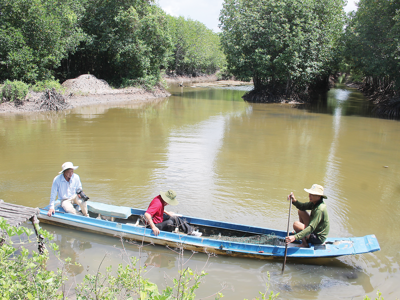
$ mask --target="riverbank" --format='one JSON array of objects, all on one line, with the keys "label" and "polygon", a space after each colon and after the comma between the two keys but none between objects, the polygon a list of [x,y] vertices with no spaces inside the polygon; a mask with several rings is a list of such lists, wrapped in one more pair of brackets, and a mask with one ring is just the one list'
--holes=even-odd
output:
[{"label": "riverbank", "polygon": [[[157,99],[169,97],[170,93],[163,88],[158,86],[151,91],[142,88],[132,87],[121,89],[114,89],[109,86],[107,82],[89,74],[85,74],[76,78],[65,81],[62,85],[65,89],[63,94],[67,105],[67,109],[83,106],[102,105],[132,102],[137,103],[151,102]],[[179,85],[183,87],[221,87],[249,85],[253,83],[234,80],[218,80],[217,76],[215,74],[194,77],[188,76],[166,76],[164,78],[168,85]],[[22,103],[6,102],[0,103],[0,114],[11,113],[25,113],[47,111],[44,109],[40,108],[41,100],[43,96],[44,92],[39,93],[31,91]]]},{"label": "riverbank", "polygon": [[[149,102],[159,98],[165,98],[171,95],[161,87],[156,87],[151,91],[141,88],[132,87],[121,89],[114,89],[110,87],[106,81],[99,79],[92,75],[85,74],[73,79],[65,81],[62,85],[65,89],[63,94],[67,105],[67,109],[70,109],[81,106],[89,106],[103,104],[113,104],[130,102],[139,103]],[[20,103],[14,102],[4,102],[0,104],[0,114],[17,113],[25,113],[47,111],[41,107],[41,102],[44,92],[36,92],[30,91],[26,99]]]}]

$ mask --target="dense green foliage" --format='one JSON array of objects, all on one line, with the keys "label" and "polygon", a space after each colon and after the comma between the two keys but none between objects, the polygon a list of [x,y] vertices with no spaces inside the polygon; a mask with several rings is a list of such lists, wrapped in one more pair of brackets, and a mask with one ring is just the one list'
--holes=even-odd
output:
[{"label": "dense green foliage", "polygon": [[358,4],[359,7],[356,13],[350,15],[344,38],[344,57],[342,66],[346,66],[346,72],[352,73],[351,80],[355,81],[362,82],[361,88],[364,93],[372,98],[378,104],[375,108],[375,112],[380,116],[400,118],[400,2],[393,0],[360,0]]},{"label": "dense green foliage", "polygon": [[273,95],[291,97],[295,94],[300,94],[321,81],[326,83],[327,77],[332,71],[335,54],[334,50],[340,36],[344,23],[343,0],[324,0],[320,1],[310,0],[263,0],[259,1],[251,0],[225,0],[220,18],[222,31],[221,39],[227,59],[229,69],[238,79],[253,79],[256,90],[266,90]]},{"label": "dense green foliage", "polygon": [[358,4],[359,7],[356,13],[351,15],[346,30],[345,40],[346,44],[346,62],[350,65],[353,72],[359,72],[365,77],[367,77],[367,83],[379,88],[386,88],[390,85],[394,84],[394,89],[400,89],[400,2],[393,0],[360,0]]},{"label": "dense green foliage", "polygon": [[0,81],[8,79],[21,80],[31,84],[41,81],[35,88],[39,91],[44,82],[56,78],[62,81],[89,73],[115,84],[122,86],[139,84],[152,87],[159,82],[163,70],[184,74],[212,73],[224,66],[225,58],[220,48],[219,35],[206,28],[201,22],[168,16],[153,0],[118,0],[114,1],[102,0],[93,1],[89,0],[0,0]]},{"label": "dense green foliage", "polygon": [[166,66],[168,56],[172,45],[167,26],[166,15],[153,1],[137,0],[114,1],[101,0],[97,1],[84,1],[85,12],[79,26],[88,37],[80,46],[78,51],[64,60],[59,71],[62,78],[68,78],[75,77],[83,73],[90,73],[99,78],[120,82],[125,78],[131,79],[140,78],[158,78],[160,74],[160,69]]},{"label": "dense green foliage", "polygon": [[2,88],[1,92],[0,103],[3,101],[23,101],[26,97],[28,93],[29,89],[29,86],[23,82],[19,81],[12,81],[6,80]]},{"label": "dense green foliage", "polygon": [[84,39],[84,35],[78,25],[79,17],[82,10],[77,0],[0,0],[0,80],[9,79],[15,79],[30,83],[39,80],[48,79],[52,77],[52,71],[59,66],[62,59],[66,57],[69,53],[73,53],[80,42]]},{"label": "dense green foliage", "polygon": [[172,37],[173,45],[173,52],[168,69],[178,75],[185,75],[190,74],[194,76],[202,73],[209,74],[215,73],[219,69],[223,68],[225,64],[225,57],[222,51],[220,41],[219,35],[214,32],[198,21],[196,21],[179,17],[168,16],[169,29]]}]

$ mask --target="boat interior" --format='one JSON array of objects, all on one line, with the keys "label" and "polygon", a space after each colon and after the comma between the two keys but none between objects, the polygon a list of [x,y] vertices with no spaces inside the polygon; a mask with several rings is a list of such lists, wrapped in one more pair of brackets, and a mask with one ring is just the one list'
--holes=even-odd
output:
[{"label": "boat interior", "polygon": [[[277,245],[282,245],[284,242],[283,238],[277,236],[273,234],[265,235],[259,235],[261,234],[246,231],[236,230],[210,226],[194,224],[189,223],[193,230],[197,230],[202,233],[202,237],[204,237],[221,240],[233,241],[245,243],[270,244]],[[120,223],[132,226],[146,227],[146,224],[144,215],[133,214],[126,218],[121,218],[103,215],[92,212],[89,208],[89,216],[93,218],[100,218],[107,221]],[[184,235],[185,234],[179,226],[175,228],[171,228],[172,232]],[[185,218],[182,218],[184,222],[187,222]]]}]

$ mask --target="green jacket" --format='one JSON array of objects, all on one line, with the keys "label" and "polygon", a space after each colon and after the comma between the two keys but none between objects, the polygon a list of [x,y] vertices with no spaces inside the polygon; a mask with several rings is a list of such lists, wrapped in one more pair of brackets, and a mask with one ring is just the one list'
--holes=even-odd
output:
[{"label": "green jacket", "polygon": [[304,203],[297,201],[292,204],[301,211],[311,210],[309,226],[304,229],[304,230],[300,232],[295,235],[296,240],[300,240],[306,236],[312,233],[318,236],[322,243],[325,242],[329,232],[330,227],[328,214],[326,205],[322,200],[315,204],[311,202]]}]

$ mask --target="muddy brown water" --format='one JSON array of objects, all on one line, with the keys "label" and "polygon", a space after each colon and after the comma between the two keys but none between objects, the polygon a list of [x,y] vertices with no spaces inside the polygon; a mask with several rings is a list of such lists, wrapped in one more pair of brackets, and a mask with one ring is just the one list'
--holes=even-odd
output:
[{"label": "muddy brown water", "polygon": [[[325,97],[308,106],[296,106],[276,104],[249,104],[240,99],[246,88],[189,88],[171,87],[172,97],[144,105],[125,104],[102,106],[82,107],[59,113],[37,113],[21,115],[0,115],[0,198],[8,202],[34,207],[43,207],[48,204],[52,181],[65,161],[71,161],[80,168],[75,171],[81,177],[85,193],[93,200],[111,204],[144,208],[159,191],[173,188],[177,193],[180,204],[170,210],[186,215],[286,230],[288,211],[287,194],[293,191],[299,200],[308,201],[305,189],[316,183],[325,185],[331,224],[330,237],[348,237],[375,234],[382,248],[380,252],[332,259],[288,261],[284,275],[281,274],[282,261],[267,261],[226,257],[210,257],[201,253],[184,253],[184,266],[200,271],[204,269],[208,274],[197,293],[198,297],[206,297],[221,290],[227,299],[257,298],[259,291],[264,291],[270,274],[269,289],[279,293],[283,299],[332,299],[339,298],[362,299],[365,294],[374,297],[378,289],[386,299],[400,298],[400,254],[399,250],[400,200],[400,121],[373,118],[370,113],[371,108],[359,92],[343,87],[332,89]],[[69,285],[71,298],[74,284],[79,283],[87,272],[95,272],[105,256],[102,266],[114,265],[114,269],[129,255],[140,257],[140,265],[148,265],[146,276],[162,288],[176,276],[182,261],[174,251],[166,248],[147,245],[139,250],[136,245],[126,244],[124,254],[119,239],[51,226],[43,226],[55,235],[62,257],[69,257],[83,265],[71,268]],[[296,211],[292,209],[292,222],[297,218]],[[51,267],[59,266],[53,260]]]}]

